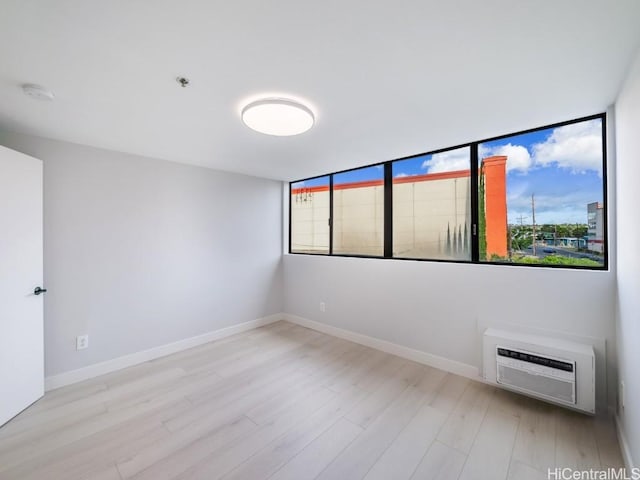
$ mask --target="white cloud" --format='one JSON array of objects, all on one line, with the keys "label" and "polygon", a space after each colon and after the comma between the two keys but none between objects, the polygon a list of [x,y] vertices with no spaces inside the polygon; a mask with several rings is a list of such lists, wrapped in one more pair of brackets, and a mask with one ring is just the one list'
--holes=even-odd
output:
[{"label": "white cloud", "polygon": [[431,155],[430,159],[423,162],[421,167],[429,173],[447,172],[461,170],[469,170],[470,166],[470,155],[468,146],[461,148]]},{"label": "white cloud", "polygon": [[602,133],[600,120],[592,120],[555,128],[546,141],[533,146],[535,165],[546,166],[555,163],[558,167],[570,169],[574,173],[584,173],[589,170],[596,171],[602,175]]},{"label": "white cloud", "polygon": [[479,147],[479,158],[483,159],[492,156],[507,156],[507,161],[506,168],[508,172],[513,171],[517,171],[526,174],[533,165],[533,160],[527,148],[521,145],[514,145],[510,144],[490,148],[481,144]]},{"label": "white cloud", "polygon": [[507,164],[507,171],[513,171],[525,174],[531,169],[538,167],[544,168],[553,165],[563,168],[570,169],[572,173],[584,173],[589,170],[596,171],[602,175],[602,147],[601,124],[599,120],[592,120],[555,128],[545,141],[532,145],[530,152],[525,146],[509,144],[490,148],[484,145],[479,145],[479,154],[480,158],[498,155],[504,155],[508,157]]},{"label": "white cloud", "polygon": [[493,150],[492,155],[502,155],[507,156],[507,162],[506,166],[507,172],[514,171],[525,173],[532,167],[533,161],[529,152],[524,146],[518,145],[512,145],[511,143],[498,147]]},{"label": "white cloud", "polygon": [[410,176],[409,174],[401,172],[401,173],[396,174],[395,177],[396,178],[401,178]]},{"label": "white cloud", "polygon": [[488,157],[492,155],[491,150],[492,149],[488,148],[485,144],[479,144],[478,147],[478,157],[481,159]]},{"label": "white cloud", "polygon": [[[589,170],[597,171],[601,176],[602,170],[602,149],[601,126],[600,119],[563,126],[553,129],[545,141],[532,145],[528,150],[527,146],[510,143],[489,148],[486,144],[480,144],[478,152],[480,159],[499,155],[507,157],[506,172],[516,172],[524,175],[532,169],[547,167],[553,165],[569,169],[574,173],[583,173]],[[428,173],[435,173],[469,169],[469,147],[464,147],[459,149],[447,151],[431,155],[429,159],[422,163],[421,168]]]}]

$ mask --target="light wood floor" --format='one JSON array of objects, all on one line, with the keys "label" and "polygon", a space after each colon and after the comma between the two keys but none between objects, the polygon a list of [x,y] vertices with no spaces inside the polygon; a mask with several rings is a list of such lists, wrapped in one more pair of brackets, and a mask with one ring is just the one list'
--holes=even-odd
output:
[{"label": "light wood floor", "polygon": [[546,479],[548,467],[600,468],[623,466],[612,423],[577,414],[285,322],[281,322],[51,392],[0,430],[0,479],[92,480],[161,479],[320,479],[371,480],[434,479]]}]

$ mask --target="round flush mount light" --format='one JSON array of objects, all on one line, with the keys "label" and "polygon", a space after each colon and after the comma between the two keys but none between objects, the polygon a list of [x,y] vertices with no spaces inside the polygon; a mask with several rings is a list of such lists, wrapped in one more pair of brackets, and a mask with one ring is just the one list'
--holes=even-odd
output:
[{"label": "round flush mount light", "polygon": [[35,99],[39,100],[52,101],[54,98],[54,94],[50,91],[43,87],[39,85],[31,84],[23,84],[22,87],[24,93],[28,96]]},{"label": "round flush mount light", "polygon": [[291,136],[300,134],[306,132],[314,125],[315,119],[314,115],[310,108],[296,101],[283,98],[265,98],[250,103],[243,108],[241,115],[243,122],[250,128],[264,134],[278,136]]}]

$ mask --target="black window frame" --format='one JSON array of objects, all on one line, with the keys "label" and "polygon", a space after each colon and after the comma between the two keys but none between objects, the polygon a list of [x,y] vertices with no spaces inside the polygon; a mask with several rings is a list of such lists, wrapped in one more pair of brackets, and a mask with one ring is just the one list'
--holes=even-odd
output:
[{"label": "black window frame", "polygon": [[[607,148],[607,116],[604,112],[596,114],[515,132],[421,153],[301,179],[289,182],[289,238],[288,253],[294,255],[326,256],[356,258],[447,263],[512,266],[520,267],[573,269],[578,270],[609,271],[608,187]],[[603,204],[603,239],[604,245],[603,264],[599,266],[541,264],[533,264],[504,261],[495,261],[479,260],[478,199],[478,148],[481,144],[511,137],[598,119],[601,120],[602,132],[602,182]],[[394,162],[441,153],[466,147],[470,148],[470,182],[471,216],[471,260],[424,258],[393,257],[393,187],[392,168]],[[384,210],[383,255],[379,256],[360,254],[334,254],[333,249],[333,203],[334,175],[345,173],[361,169],[382,166],[384,173]],[[292,184],[329,176],[329,253],[292,252],[292,207],[291,202]]]}]

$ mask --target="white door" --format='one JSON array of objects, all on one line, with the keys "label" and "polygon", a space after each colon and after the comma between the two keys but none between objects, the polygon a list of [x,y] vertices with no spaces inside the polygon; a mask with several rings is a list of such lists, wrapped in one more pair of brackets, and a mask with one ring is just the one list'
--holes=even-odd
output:
[{"label": "white door", "polygon": [[44,389],[43,306],[43,295],[34,293],[38,287],[43,288],[43,242],[42,161],[0,146],[0,426],[8,421],[43,395]]}]

